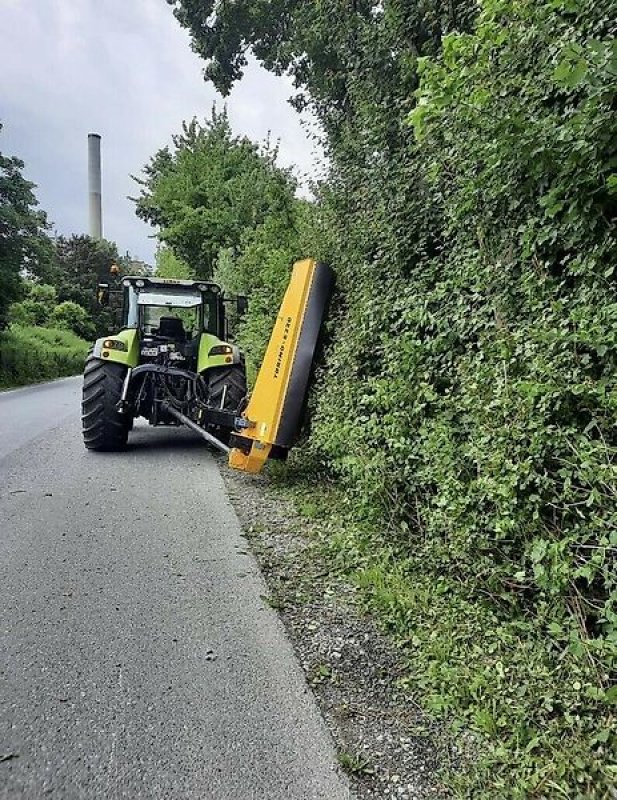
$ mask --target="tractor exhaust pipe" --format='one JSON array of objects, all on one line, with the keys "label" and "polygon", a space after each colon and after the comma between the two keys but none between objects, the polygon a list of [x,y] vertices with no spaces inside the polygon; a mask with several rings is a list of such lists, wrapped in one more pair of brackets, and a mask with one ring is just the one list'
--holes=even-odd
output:
[{"label": "tractor exhaust pipe", "polygon": [[88,136],[88,179],[89,201],[89,234],[92,238],[100,240],[102,237],[102,204],[101,181],[101,135],[91,132]]}]

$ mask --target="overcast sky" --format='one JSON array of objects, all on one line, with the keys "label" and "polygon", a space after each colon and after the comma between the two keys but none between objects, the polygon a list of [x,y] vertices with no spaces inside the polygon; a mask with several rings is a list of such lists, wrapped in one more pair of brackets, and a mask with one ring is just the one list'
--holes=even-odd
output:
[{"label": "overcast sky", "polygon": [[[133,256],[153,263],[154,243],[151,228],[137,219],[127,195],[135,194],[136,186],[128,176],[138,173],[147,160],[180,129],[182,120],[209,115],[214,100],[224,101],[202,78],[203,62],[191,51],[188,34],[179,26],[165,0],[0,0],[0,121],[5,125],[0,135],[0,152],[18,156],[26,162],[25,175],[37,184],[39,202],[60,234],[87,233],[87,134],[94,131],[102,135],[103,207],[103,236],[116,242],[121,252],[128,250]],[[300,173],[312,172],[315,157],[313,144],[306,136],[297,113],[286,103],[293,90],[289,81],[270,75],[254,64],[226,102],[234,132],[262,141],[270,130],[280,141],[280,161],[284,166],[296,164]]]}]

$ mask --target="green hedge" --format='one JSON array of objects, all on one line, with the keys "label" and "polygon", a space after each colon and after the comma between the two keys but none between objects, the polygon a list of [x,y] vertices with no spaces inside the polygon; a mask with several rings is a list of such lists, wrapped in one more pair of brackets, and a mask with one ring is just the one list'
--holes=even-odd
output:
[{"label": "green hedge", "polygon": [[[484,0],[473,31],[444,36],[442,49],[399,60],[401,72],[420,81],[414,100],[402,80],[389,80],[385,68],[393,51],[406,52],[408,33],[388,3],[385,17],[357,17],[353,34],[366,60],[348,68],[345,118],[323,120],[331,135],[332,175],[307,226],[308,252],[334,263],[338,287],[329,324],[329,346],[314,395],[310,445],[295,456],[337,486],[329,542],[333,555],[357,582],[359,597],[405,648],[410,668],[405,682],[428,707],[477,733],[478,763],[450,781],[456,797],[607,799],[616,778],[617,630],[617,306],[615,302],[617,181],[614,143],[617,54],[613,34],[615,0]],[[266,304],[254,303],[241,334],[254,346],[269,326]],[[336,26],[324,18],[318,35],[336,34]],[[383,35],[382,61],[370,50]],[[311,496],[320,482],[310,474]]]},{"label": "green hedge", "polygon": [[69,331],[37,327],[25,327],[14,325],[10,329],[0,332],[0,387],[7,388],[81,373],[89,344]]},{"label": "green hedge", "polygon": [[[352,519],[333,533],[333,544],[354,573],[364,599],[409,650],[410,684],[433,710],[442,711],[479,733],[483,757],[477,769],[456,780],[458,796],[513,798],[606,798],[615,782],[617,675],[617,368],[615,111],[617,53],[611,31],[615,2],[485,0],[474,32],[447,35],[440,56],[421,60],[417,109],[410,116],[417,136],[382,164],[340,166],[342,186],[323,194],[324,218],[335,221],[322,233],[321,253],[337,266],[340,295],[335,304],[334,339],[316,396],[311,445],[317,461],[345,489]],[[368,128],[373,112],[364,94],[358,107]]]}]

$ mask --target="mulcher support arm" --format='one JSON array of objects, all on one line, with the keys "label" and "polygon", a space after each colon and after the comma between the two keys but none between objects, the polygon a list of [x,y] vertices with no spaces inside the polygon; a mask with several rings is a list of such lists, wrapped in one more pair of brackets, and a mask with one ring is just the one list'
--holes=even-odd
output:
[{"label": "mulcher support arm", "polygon": [[321,326],[333,285],[333,272],[327,265],[312,260],[296,261],[261,368],[248,405],[244,413],[248,427],[232,436],[229,463],[232,468],[251,473],[259,472],[274,448],[283,453],[293,446],[301,425],[308,385]]}]

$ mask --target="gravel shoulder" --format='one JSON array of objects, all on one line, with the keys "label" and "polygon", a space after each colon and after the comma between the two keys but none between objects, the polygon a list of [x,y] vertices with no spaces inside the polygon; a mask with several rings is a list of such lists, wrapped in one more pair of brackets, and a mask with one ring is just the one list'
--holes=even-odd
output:
[{"label": "gravel shoulder", "polygon": [[259,563],[268,587],[270,605],[277,609],[336,745],[339,760],[349,775],[354,795],[358,800],[396,798],[412,800],[446,797],[446,792],[439,778],[439,770],[452,766],[454,751],[443,728],[425,714],[399,685],[406,668],[399,652],[371,621],[357,611],[354,602],[354,589],[329,568],[318,546],[317,523],[300,517],[291,502],[264,475],[252,476],[235,473],[221,464],[221,470],[231,500]]}]

